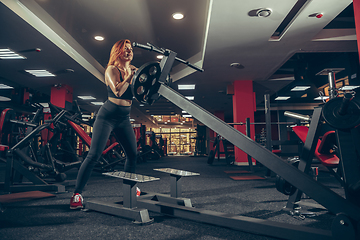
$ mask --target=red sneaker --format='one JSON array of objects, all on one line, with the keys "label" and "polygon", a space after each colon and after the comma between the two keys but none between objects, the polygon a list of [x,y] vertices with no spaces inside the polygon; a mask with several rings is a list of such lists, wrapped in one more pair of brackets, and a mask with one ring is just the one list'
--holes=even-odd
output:
[{"label": "red sneaker", "polygon": [[82,209],[83,207],[83,197],[78,193],[74,193],[72,197],[71,196],[70,205],[70,209]]},{"label": "red sneaker", "polygon": [[140,188],[136,187],[136,194],[138,198],[141,194]]}]

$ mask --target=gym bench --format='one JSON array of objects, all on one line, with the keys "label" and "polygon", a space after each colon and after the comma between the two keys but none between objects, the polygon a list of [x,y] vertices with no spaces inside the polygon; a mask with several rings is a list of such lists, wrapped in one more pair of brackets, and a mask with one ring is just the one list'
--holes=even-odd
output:
[{"label": "gym bench", "polygon": [[103,175],[119,178],[123,179],[123,201],[117,202],[105,202],[97,200],[93,200],[86,202],[86,209],[105,213],[125,218],[134,220],[134,223],[140,224],[149,223],[153,221],[153,219],[150,219],[147,209],[142,208],[138,208],[138,204],[137,200],[136,189],[137,183],[142,183],[160,180],[160,178],[151,177],[138,174],[120,171],[111,172],[103,173]]}]

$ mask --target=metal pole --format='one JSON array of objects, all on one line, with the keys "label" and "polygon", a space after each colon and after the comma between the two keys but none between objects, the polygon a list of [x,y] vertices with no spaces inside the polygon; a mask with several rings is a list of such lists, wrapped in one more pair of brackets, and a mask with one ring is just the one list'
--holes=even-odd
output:
[{"label": "metal pole", "polygon": [[330,99],[335,98],[337,95],[336,89],[335,72],[331,71],[328,72],[329,89]]}]

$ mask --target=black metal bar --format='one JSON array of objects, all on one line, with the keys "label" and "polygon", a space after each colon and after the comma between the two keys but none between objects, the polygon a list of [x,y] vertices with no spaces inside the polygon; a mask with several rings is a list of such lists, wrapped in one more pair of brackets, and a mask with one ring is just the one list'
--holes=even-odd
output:
[{"label": "black metal bar", "polygon": [[351,130],[357,132],[353,135],[350,130],[344,130],[336,129],[335,132],[338,145],[339,155],[343,178],[346,197],[349,201],[359,206],[360,208],[360,200],[359,193],[350,188],[352,186],[360,181],[360,177],[359,164],[358,159],[356,159],[358,155],[356,148],[355,142],[358,141],[358,130]]},{"label": "black metal bar", "polygon": [[271,126],[271,119],[270,102],[270,94],[266,94],[264,95],[265,109],[265,113],[266,131],[266,148],[271,151],[272,149],[272,141]]},{"label": "black metal bar", "polygon": [[[246,136],[250,138],[251,138],[251,133],[250,122],[250,118],[246,118]],[[252,158],[251,156],[247,154],[247,156],[250,172],[253,172],[253,167]]]},{"label": "black metal bar", "polygon": [[[308,132],[303,148],[298,168],[301,171],[307,173],[310,169],[312,162],[312,161],[317,144],[318,139],[320,130],[320,121],[322,113],[322,107],[318,107],[314,109],[313,113],[312,118]],[[293,209],[296,202],[300,200],[301,198],[302,192],[298,188],[295,193],[289,197],[286,207],[288,209]]]},{"label": "black metal bar", "polygon": [[305,193],[310,197],[325,207],[330,211],[334,213],[344,213],[355,220],[360,221],[360,208],[357,206],[351,203],[328,188],[317,182],[312,178],[306,174],[296,169],[292,166],[276,155],[240,132],[201,107],[190,101],[172,89],[162,84],[161,85],[158,92],[164,97],[182,109],[185,110],[194,117],[214,131],[218,133],[246,153],[250,155],[269,169],[282,177],[291,184]]},{"label": "black metal bar", "polygon": [[181,176],[177,176],[177,175],[170,174],[170,193],[171,197],[178,198],[176,197],[181,197],[182,193],[182,188],[181,184],[182,180],[181,181],[182,177]]},{"label": "black metal bar", "polygon": [[[165,54],[166,50],[162,49],[158,49],[158,48],[151,44],[145,45],[134,42],[133,43],[133,47],[137,47],[150,51],[154,51],[160,54]],[[193,65],[187,61],[181,59],[177,57],[175,57],[175,60],[179,61],[179,62],[184,64],[198,71],[202,72],[205,71],[201,68],[194,65]]]},{"label": "black metal bar", "polygon": [[304,239],[309,240],[327,240],[331,239],[332,235],[330,231],[289,224],[281,222],[277,222],[254,218],[236,215],[228,213],[222,213],[208,210],[204,210],[161,202],[143,199],[139,199],[138,203],[142,208],[146,208],[150,211],[184,219],[215,225],[251,233],[275,237],[283,239],[291,239],[300,240]]},{"label": "black metal bar", "polygon": [[136,190],[137,182],[124,179],[123,180],[123,190],[124,194],[123,199],[123,206],[126,208],[135,208],[137,204],[136,194]]}]

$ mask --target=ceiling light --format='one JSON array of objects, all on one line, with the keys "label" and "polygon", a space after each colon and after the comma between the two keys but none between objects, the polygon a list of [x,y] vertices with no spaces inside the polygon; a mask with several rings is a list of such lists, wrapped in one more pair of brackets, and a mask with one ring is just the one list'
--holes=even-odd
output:
[{"label": "ceiling light", "polygon": [[258,17],[269,17],[271,15],[272,11],[269,9],[261,9],[257,11],[256,14]]},{"label": "ceiling light", "polygon": [[157,59],[161,59],[165,56],[162,55],[157,55]]},{"label": "ceiling light", "polygon": [[308,86],[295,86],[295,87],[290,90],[293,91],[304,91],[312,87]]},{"label": "ceiling light", "polygon": [[90,118],[92,116],[90,115],[85,114],[81,116],[83,117],[81,118]]},{"label": "ceiling light", "polygon": [[46,70],[25,70],[26,72],[31,74],[37,77],[54,77],[57,76],[51,73]]},{"label": "ceiling light", "polygon": [[130,119],[131,122],[134,122],[136,120],[134,119]]},{"label": "ceiling light", "polygon": [[178,90],[194,90],[195,88],[195,84],[179,84],[178,86]]},{"label": "ceiling light", "polygon": [[104,37],[97,35],[99,36],[95,36],[94,39],[98,41],[103,41],[104,39]]},{"label": "ceiling light", "polygon": [[187,112],[183,110],[182,113],[187,113]]},{"label": "ceiling light", "polygon": [[101,102],[90,102],[94,105],[103,105],[105,103]]},{"label": "ceiling light", "polygon": [[16,53],[13,51],[9,49],[0,49],[0,59],[26,59],[25,57],[20,55],[21,54]]},{"label": "ceiling light", "polygon": [[87,119],[83,118],[82,121],[89,121],[89,119]]},{"label": "ceiling light", "polygon": [[0,97],[0,101],[11,101],[11,99],[7,97],[1,96]]},{"label": "ceiling light", "polygon": [[276,100],[287,100],[291,97],[289,96],[278,96],[278,97],[274,99]]},{"label": "ceiling light", "polygon": [[79,96],[77,97],[83,100],[92,100],[97,99],[91,96]]},{"label": "ceiling light", "polygon": [[49,106],[49,104],[47,103],[40,103],[40,106],[41,104],[44,108],[48,108]]},{"label": "ceiling light", "polygon": [[143,107],[145,105],[143,104],[139,104],[140,107]]},{"label": "ceiling light", "polygon": [[194,96],[185,96],[185,98],[187,98],[189,100],[194,100]]},{"label": "ceiling light", "polygon": [[238,63],[232,63],[231,62],[230,67],[233,67],[239,69],[244,69],[245,68],[242,64]]},{"label": "ceiling light", "polygon": [[352,90],[357,88],[360,86],[345,86],[338,89],[342,91]]},{"label": "ceiling light", "polygon": [[329,96],[320,96],[316,98],[313,99],[316,100],[325,100],[329,98]]},{"label": "ceiling light", "polygon": [[0,89],[13,89],[13,87],[3,84],[0,84]]},{"label": "ceiling light", "polygon": [[191,115],[183,115],[184,118],[191,118],[193,116]]},{"label": "ceiling light", "polygon": [[183,19],[184,17],[185,16],[181,13],[176,13],[172,14],[172,17],[177,20]]}]

